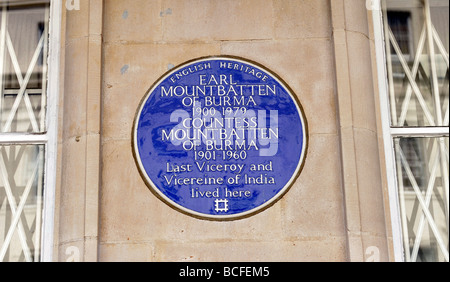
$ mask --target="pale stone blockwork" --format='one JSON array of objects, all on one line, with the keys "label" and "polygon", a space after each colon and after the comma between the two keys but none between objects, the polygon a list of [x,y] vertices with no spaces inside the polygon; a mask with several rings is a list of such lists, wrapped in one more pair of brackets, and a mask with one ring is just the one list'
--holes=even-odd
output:
[{"label": "pale stone blockwork", "polygon": [[102,1],[79,1],[82,9],[65,13],[65,25],[63,45],[65,57],[62,66],[64,70],[63,77],[63,103],[64,107],[61,113],[60,132],[62,132],[60,144],[61,166],[61,178],[59,212],[57,216],[59,230],[58,235],[59,247],[57,251],[59,260],[64,261],[72,257],[74,247],[78,255],[76,260],[89,261],[97,261],[98,231],[99,222],[98,211],[100,180],[100,154],[101,94],[102,34],[102,18],[103,8]]},{"label": "pale stone blockwork", "polygon": [[[363,261],[366,247],[379,247],[383,260],[388,260],[384,212],[379,162],[368,23],[365,7],[357,1],[331,0],[247,1],[227,0],[82,0],[80,11],[65,12],[64,113],[62,117],[60,208],[58,218],[58,260],[67,260],[67,247],[74,246],[81,250],[83,261]],[[303,105],[309,126],[310,142],[304,170],[289,192],[271,208],[246,219],[227,222],[204,221],[179,213],[162,202],[150,192],[139,174],[132,155],[131,129],[139,103],[152,84],[169,69],[188,60],[210,55],[231,55],[245,57],[264,65],[279,75],[294,91]]]}]

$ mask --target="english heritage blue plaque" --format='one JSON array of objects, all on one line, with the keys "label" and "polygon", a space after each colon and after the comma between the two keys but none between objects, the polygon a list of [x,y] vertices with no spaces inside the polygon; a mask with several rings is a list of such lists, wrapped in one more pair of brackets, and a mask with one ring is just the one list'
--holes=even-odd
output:
[{"label": "english heritage blue plaque", "polygon": [[199,218],[213,220],[231,220],[250,216],[272,205],[284,195],[299,175],[305,161],[308,137],[307,124],[301,105],[292,91],[277,75],[261,65],[242,58],[225,56],[197,58],[172,69],[164,75],[152,86],[143,99],[138,109],[133,130],[133,151],[138,168],[147,185],[158,197],[177,210]]}]

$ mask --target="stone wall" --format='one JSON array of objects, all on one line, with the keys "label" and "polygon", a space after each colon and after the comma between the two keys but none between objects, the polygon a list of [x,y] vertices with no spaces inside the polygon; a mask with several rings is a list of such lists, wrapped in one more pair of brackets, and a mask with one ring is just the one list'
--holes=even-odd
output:
[{"label": "stone wall", "polygon": [[[59,211],[57,225],[56,260],[67,260],[69,247],[76,247],[80,252],[80,260],[93,261],[363,261],[366,248],[374,246],[381,250],[381,260],[389,260],[386,235],[382,188],[379,164],[368,20],[363,0],[153,0],[81,0],[80,11],[65,11],[63,95],[63,110],[61,114]],[[293,89],[303,106],[309,126],[309,149],[304,169],[290,191],[271,208],[249,218],[227,222],[214,222],[201,220],[182,214],[163,203],[149,191],[139,173],[132,155],[131,130],[138,105],[151,85],[169,69],[191,59],[211,55],[232,55],[246,58],[262,64],[276,73]]]}]

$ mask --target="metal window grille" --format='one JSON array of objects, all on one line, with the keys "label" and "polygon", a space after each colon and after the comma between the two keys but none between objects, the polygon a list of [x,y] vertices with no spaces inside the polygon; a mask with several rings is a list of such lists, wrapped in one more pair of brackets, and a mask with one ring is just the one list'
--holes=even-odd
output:
[{"label": "metal window grille", "polygon": [[[29,262],[45,260],[51,260],[52,230],[53,219],[54,179],[56,132],[55,119],[57,115],[57,84],[54,73],[57,68],[59,50],[50,54],[50,47],[59,45],[59,36],[55,40],[57,44],[51,42],[49,36],[60,21],[60,17],[55,17],[55,22],[51,27],[49,22],[50,14],[59,15],[62,1],[0,1],[0,261],[24,261]],[[50,65],[47,60],[51,60],[55,66]],[[51,73],[49,67],[53,67]]]},{"label": "metal window grille", "polygon": [[[447,0],[416,0],[412,1],[390,0],[382,0],[380,9],[374,11],[374,30],[376,38],[379,76],[381,109],[383,122],[388,180],[390,192],[395,251],[397,260],[412,261],[449,261],[449,86],[449,55],[448,25],[449,19],[448,8],[449,4]],[[386,75],[383,80],[382,73]]]}]

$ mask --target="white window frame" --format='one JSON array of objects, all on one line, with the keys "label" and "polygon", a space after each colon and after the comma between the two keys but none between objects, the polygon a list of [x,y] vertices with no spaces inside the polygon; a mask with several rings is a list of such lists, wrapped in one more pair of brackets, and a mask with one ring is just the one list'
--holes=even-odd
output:
[{"label": "white window frame", "polygon": [[381,6],[381,0],[366,0],[371,2],[371,7],[372,12],[374,39],[378,79],[379,93],[380,113],[384,147],[386,171],[391,219],[394,254],[394,258],[396,262],[401,262],[405,261],[405,253],[402,233],[401,212],[397,183],[395,148],[394,139],[401,137],[428,137],[432,138],[449,136],[449,127],[440,125],[432,127],[391,127],[391,117],[389,87],[387,65],[387,58],[382,7]]},{"label": "white window frame", "polygon": [[[58,126],[59,90],[61,35],[62,9],[62,0],[50,0],[49,27],[47,89],[46,132],[37,134],[29,133],[0,133],[0,145],[13,145],[17,144],[22,145],[34,145],[36,144],[45,146],[44,181],[44,187],[43,214],[41,232],[41,256],[40,260],[44,262],[51,262],[53,259],[54,225],[56,178]],[[8,0],[7,3],[11,5],[18,4],[35,3],[39,3],[39,1]],[[0,5],[5,1],[0,0]]]}]

